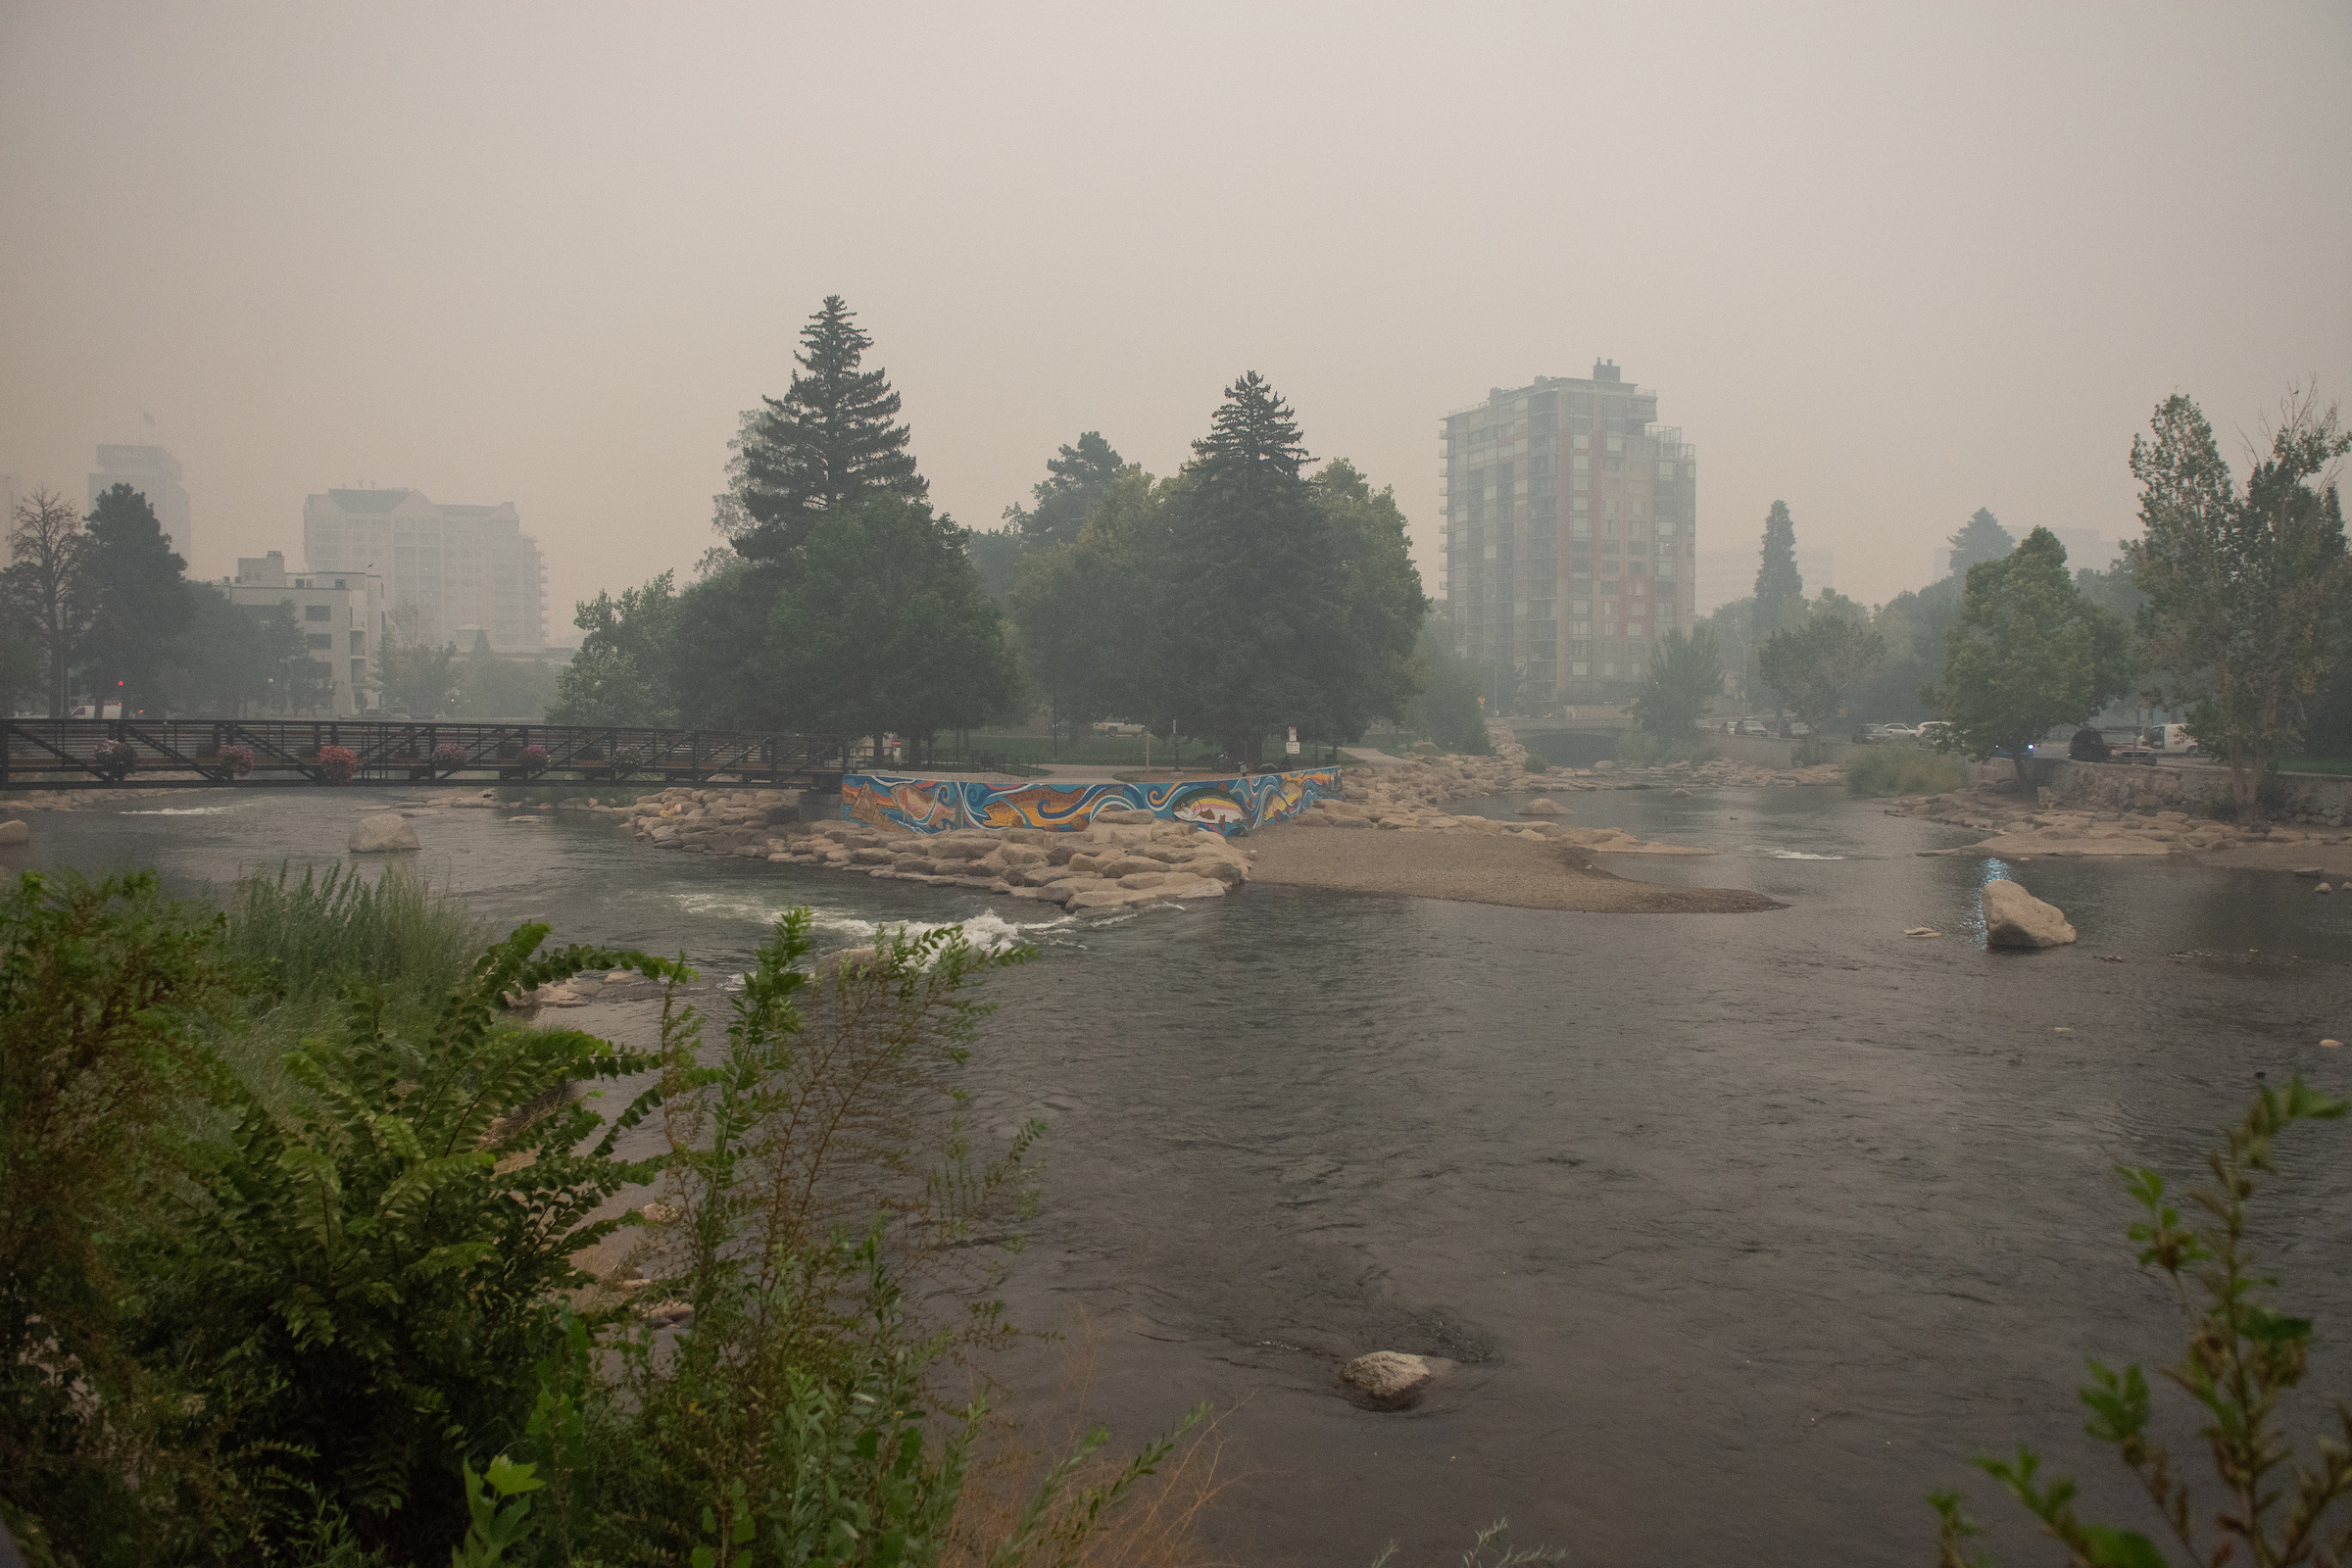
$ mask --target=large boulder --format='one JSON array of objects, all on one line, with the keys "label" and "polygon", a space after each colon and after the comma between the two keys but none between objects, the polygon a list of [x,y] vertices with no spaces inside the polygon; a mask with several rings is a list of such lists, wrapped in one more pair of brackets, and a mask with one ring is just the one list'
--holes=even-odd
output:
[{"label": "large boulder", "polygon": [[2006,878],[1986,884],[1983,896],[1988,947],[2022,949],[2043,949],[2077,942],[2077,932],[2059,908],[2034,897],[2020,884]]},{"label": "large boulder", "polygon": [[1540,797],[1530,801],[1520,808],[1519,814],[1523,816],[1536,817],[1557,816],[1563,814],[1563,808],[1555,802],[1548,798]]},{"label": "large boulder", "polygon": [[1347,1362],[1341,1369],[1341,1378],[1380,1408],[1399,1409],[1418,1401],[1431,1384],[1454,1365],[1446,1359],[1393,1351],[1375,1351]]},{"label": "large boulder", "polygon": [[24,845],[29,842],[30,832],[28,824],[22,820],[11,820],[0,823],[0,846]]},{"label": "large boulder", "polygon": [[410,852],[421,850],[414,826],[398,812],[384,812],[364,817],[353,827],[348,844],[349,852],[357,854]]}]

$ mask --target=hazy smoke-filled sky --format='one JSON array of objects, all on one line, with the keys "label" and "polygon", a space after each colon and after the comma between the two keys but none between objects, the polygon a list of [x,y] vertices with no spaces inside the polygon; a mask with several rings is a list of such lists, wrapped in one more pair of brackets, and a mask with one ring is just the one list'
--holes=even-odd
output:
[{"label": "hazy smoke-filled sky", "polygon": [[567,641],[572,601],[700,558],[738,412],[786,387],[799,326],[828,291],[848,297],[901,394],[934,499],[963,523],[993,527],[1057,445],[1092,427],[1157,473],[1181,464],[1233,375],[1255,368],[1297,405],[1309,448],[1395,485],[1435,588],[1440,416],[1488,392],[1613,358],[1700,451],[1700,551],[1751,547],[1772,499],[1790,503],[1802,546],[1834,546],[1839,589],[1874,602],[1926,579],[1932,546],[1987,504],[2009,524],[2132,530],[2128,444],[2159,398],[2189,392],[2235,446],[2294,379],[2352,396],[2352,9],[2342,4],[2021,6],[784,6],[7,4],[0,15],[0,471],[79,497],[97,441],[159,441],[185,465],[199,575],[273,547],[299,556],[303,496],[355,481],[416,487],[438,502],[514,502],[550,559],[550,636]]}]

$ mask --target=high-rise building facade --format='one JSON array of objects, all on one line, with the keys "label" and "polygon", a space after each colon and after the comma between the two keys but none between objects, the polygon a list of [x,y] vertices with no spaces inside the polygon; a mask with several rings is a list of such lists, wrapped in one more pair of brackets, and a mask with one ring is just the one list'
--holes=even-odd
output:
[{"label": "high-rise building facade", "polygon": [[534,538],[521,530],[514,506],[438,505],[412,489],[334,489],[306,498],[303,551],[313,573],[376,571],[387,579],[395,626],[404,639],[433,647],[454,641],[468,649],[477,628],[499,652],[537,652],[545,646],[545,567]]},{"label": "high-rise building facade", "polygon": [[1456,651],[1494,688],[1515,682],[1520,703],[1619,701],[1639,689],[1654,640],[1669,629],[1690,630],[1695,621],[1695,450],[1677,428],[1656,428],[1657,394],[1625,381],[1614,362],[1601,362],[1587,379],[1540,377],[1525,387],[1493,390],[1488,401],[1446,416],[1444,431],[1446,594]]},{"label": "high-rise building facade", "polygon": [[103,444],[96,446],[96,470],[87,475],[89,503],[93,510],[100,496],[117,484],[126,484],[146,498],[174,553],[193,565],[189,496],[180,483],[181,466],[169,450],[153,446]]}]

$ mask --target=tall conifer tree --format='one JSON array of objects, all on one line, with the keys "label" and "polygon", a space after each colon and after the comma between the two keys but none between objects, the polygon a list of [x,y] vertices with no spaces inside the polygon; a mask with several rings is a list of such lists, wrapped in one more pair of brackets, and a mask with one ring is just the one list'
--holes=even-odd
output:
[{"label": "tall conifer tree", "polygon": [[1207,436],[1193,443],[1194,455],[1168,512],[1161,606],[1170,657],[1158,661],[1152,712],[1138,716],[1156,726],[1172,718],[1188,731],[1215,736],[1231,756],[1257,760],[1266,731],[1279,724],[1314,724],[1318,694],[1310,670],[1314,628],[1329,624],[1335,608],[1322,518],[1300,470],[1307,458],[1291,407],[1253,370],[1229,386]]},{"label": "tall conifer tree", "polygon": [[902,405],[883,369],[861,370],[862,354],[872,345],[840,295],[829,295],[802,332],[804,347],[795,357],[804,373],[796,372],[784,398],[763,398],[764,408],[747,414],[730,473],[730,492],[719,499],[719,525],[745,557],[756,562],[797,562],[815,518],[830,510],[854,507],[869,496],[887,494],[921,502],[928,490],[909,450],[909,427],[894,422]]},{"label": "tall conifer tree", "polygon": [[1785,501],[1774,500],[1768,514],[1762,541],[1761,562],[1755,584],[1754,637],[1759,644],[1777,630],[1792,629],[1804,611],[1804,588],[1796,561],[1792,515]]},{"label": "tall conifer tree", "polygon": [[88,516],[84,542],[75,564],[75,592],[85,622],[75,659],[101,702],[123,699],[136,706],[160,703],[160,673],[165,648],[191,624],[194,612],[183,578],[185,562],[174,552],[146,497],[128,485],[120,483],[105,491]]},{"label": "tall conifer tree", "polygon": [[1980,508],[1963,527],[1947,540],[1951,553],[1950,574],[1964,579],[1970,567],[1983,563],[2003,560],[2017,548],[2016,540],[1988,509]]},{"label": "tall conifer tree", "polygon": [[1048,460],[1049,477],[1033,487],[1034,509],[1014,505],[1004,509],[1004,519],[1017,527],[1024,548],[1037,549],[1074,541],[1095,502],[1117,480],[1126,464],[1099,431],[1083,432],[1075,446],[1061,445],[1057,457]]}]

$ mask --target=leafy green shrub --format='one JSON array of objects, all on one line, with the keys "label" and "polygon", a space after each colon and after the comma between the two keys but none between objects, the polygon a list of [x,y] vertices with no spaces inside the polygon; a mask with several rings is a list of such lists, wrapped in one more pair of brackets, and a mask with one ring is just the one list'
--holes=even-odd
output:
[{"label": "leafy green shrub", "polygon": [[[2258,1192],[2257,1175],[2275,1173],[2272,1145],[2296,1120],[2342,1118],[2347,1102],[2318,1094],[2296,1079],[2283,1091],[2263,1086],[2244,1119],[2206,1159],[2214,1185],[2192,1191],[2189,1200],[2209,1217],[2202,1226],[2183,1226],[2155,1170],[2116,1167],[2146,1217],[2127,1234],[2142,1246],[2138,1262],[2162,1269],[2181,1300],[2191,1332],[2181,1359],[2162,1372],[2207,1414],[2200,1431],[2226,1500],[2217,1508],[2201,1507],[2165,1446],[2149,1431],[2153,1413],[2148,1382],[2137,1364],[2116,1373],[2092,1358],[2092,1381],[2080,1390],[2090,1438],[2112,1446],[2145,1492],[2168,1532],[2194,1561],[2246,1561],[2276,1565],[2340,1562],[2352,1551],[2352,1524],[2335,1507],[2352,1495],[2352,1407],[2335,1402],[2342,1438],[2321,1437],[2315,1463],[2305,1464],[2281,1429],[2281,1405],[2304,1376],[2313,1321],[2284,1314],[2263,1300],[2278,1282],[2260,1275],[2246,1238],[2248,1204]],[[2071,1563],[2096,1568],[2162,1568],[2167,1559],[2147,1535],[2080,1521],[2072,1505],[2078,1488],[2065,1476],[2039,1484],[2040,1457],[2021,1444],[2014,1461],[1983,1456],[1972,1462],[1995,1479],[2068,1549]],[[1930,1498],[1939,1516],[1942,1568],[1988,1568],[1986,1557],[1969,1563],[1963,1542],[1980,1531],[1964,1514],[1958,1493],[1939,1493]],[[2210,1519],[2214,1533],[2210,1553],[2199,1544],[2199,1524]]]},{"label": "leafy green shrub", "polygon": [[382,986],[356,988],[338,1039],[310,1041],[287,1061],[300,1090],[285,1114],[248,1103],[160,1261],[149,1313],[157,1346],[234,1380],[250,1367],[268,1372],[240,1410],[240,1437],[281,1446],[276,1470],[344,1508],[368,1543],[409,1552],[448,1551],[466,1523],[453,1481],[466,1454],[496,1451],[517,1436],[537,1384],[532,1368],[557,1346],[561,1298],[593,1282],[571,1259],[627,1222],[590,1217],[611,1194],[652,1177],[659,1162],[615,1158],[614,1142],[659,1102],[658,1089],[639,1095],[591,1145],[601,1119],[565,1086],[651,1070],[660,1056],[623,1051],[576,1030],[527,1030],[500,1020],[501,998],[589,969],[628,966],[673,978],[679,967],[638,954],[577,947],[536,957],[548,928],[528,924],[486,952],[416,1039],[391,1029]]},{"label": "leafy green shrub", "polygon": [[155,1224],[162,1199],[187,1156],[187,1126],[177,1107],[212,1096],[220,1077],[202,1048],[204,1034],[233,1011],[247,981],[223,951],[220,918],[165,899],[152,872],[91,880],[27,872],[0,902],[0,1505],[65,1553],[80,1552],[94,1530],[142,1541],[155,1518],[124,1494],[125,1471],[142,1472],[150,1500],[212,1485],[213,1467],[201,1451],[172,1447],[178,1408],[172,1378],[137,1361],[123,1341],[121,1303],[136,1275],[123,1239]]},{"label": "leafy green shrub", "polygon": [[1879,797],[1940,794],[1960,789],[1966,784],[1965,766],[1958,758],[1910,746],[1886,745],[1862,750],[1848,760],[1845,768],[1848,792],[1855,797]]}]

